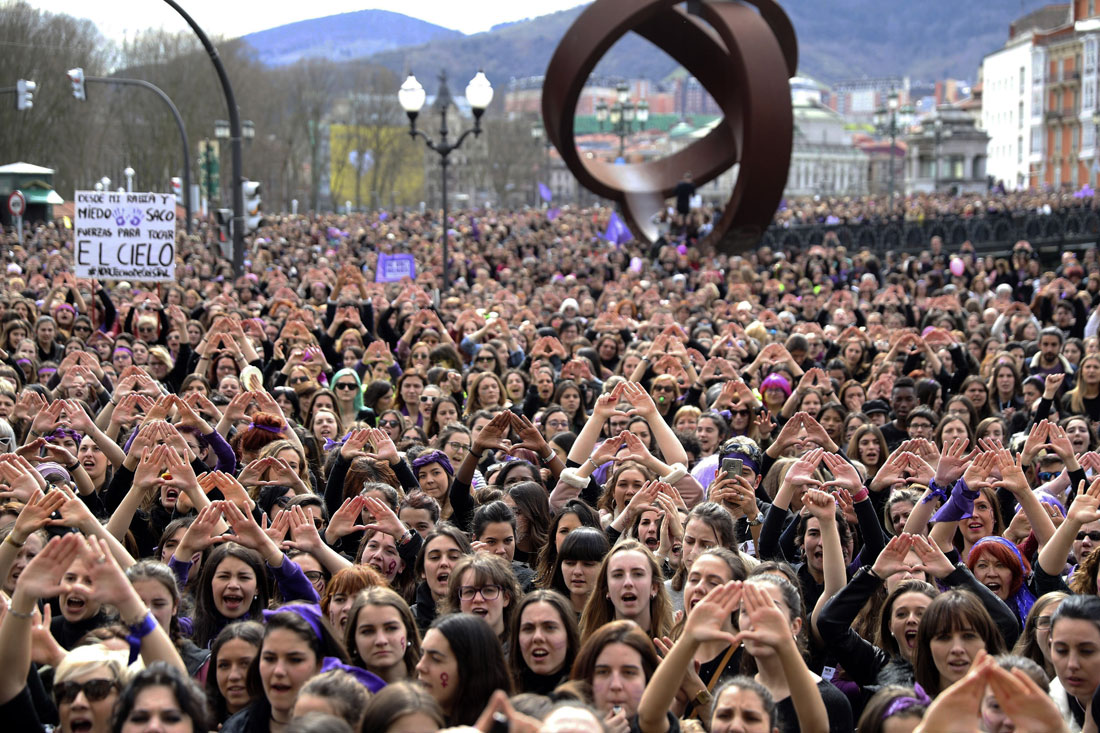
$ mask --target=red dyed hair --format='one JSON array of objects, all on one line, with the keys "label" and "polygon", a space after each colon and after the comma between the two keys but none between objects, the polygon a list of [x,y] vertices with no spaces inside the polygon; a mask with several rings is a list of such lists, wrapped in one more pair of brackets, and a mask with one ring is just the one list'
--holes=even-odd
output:
[{"label": "red dyed hair", "polygon": [[252,425],[241,431],[234,437],[232,444],[239,457],[246,451],[257,452],[269,443],[284,439],[288,428],[286,422],[280,417],[270,413],[258,412],[251,415]]},{"label": "red dyed hair", "polygon": [[1021,587],[1025,579],[1031,572],[1031,567],[1026,557],[1021,552],[1019,557],[1003,543],[998,541],[984,542],[971,550],[966,562],[967,567],[973,572],[976,565],[983,554],[988,554],[1011,570],[1011,581],[1009,591],[1009,596],[1015,595]]}]

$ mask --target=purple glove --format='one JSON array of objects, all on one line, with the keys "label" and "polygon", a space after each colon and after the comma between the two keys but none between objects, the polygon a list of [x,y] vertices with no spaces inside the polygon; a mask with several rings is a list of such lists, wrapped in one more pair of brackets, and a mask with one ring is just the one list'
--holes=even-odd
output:
[{"label": "purple glove", "polygon": [[980,494],[978,490],[969,489],[963,479],[960,478],[955,485],[947,502],[937,512],[932,519],[933,523],[946,522],[953,522],[968,518],[973,515],[973,504]]}]

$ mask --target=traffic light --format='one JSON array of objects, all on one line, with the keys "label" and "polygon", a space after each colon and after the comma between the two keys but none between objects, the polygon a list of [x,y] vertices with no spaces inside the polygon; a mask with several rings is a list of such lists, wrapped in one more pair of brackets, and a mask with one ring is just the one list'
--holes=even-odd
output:
[{"label": "traffic light", "polygon": [[84,69],[79,67],[68,70],[67,74],[72,84],[72,92],[74,97],[78,100],[83,101],[87,101],[85,82]]},{"label": "traffic light", "polygon": [[33,81],[21,79],[17,81],[16,94],[17,109],[21,111],[33,108],[33,95],[38,85]]},{"label": "traffic light", "polygon": [[233,213],[232,209],[222,208],[218,208],[213,211],[218,228],[220,241],[224,243],[231,240],[232,227],[233,223]]},{"label": "traffic light", "polygon": [[261,188],[260,182],[244,179],[241,183],[244,202],[245,233],[255,232],[262,224],[262,211]]},{"label": "traffic light", "polygon": [[172,191],[175,197],[177,205],[183,205],[182,186],[182,181],[180,177],[171,177],[171,183]]}]

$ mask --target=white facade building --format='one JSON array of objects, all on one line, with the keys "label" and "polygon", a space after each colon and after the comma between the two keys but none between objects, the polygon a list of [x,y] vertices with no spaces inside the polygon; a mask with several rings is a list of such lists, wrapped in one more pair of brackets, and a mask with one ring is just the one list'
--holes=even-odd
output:
[{"label": "white facade building", "polygon": [[[1004,48],[985,56],[982,68],[983,89],[982,94],[981,127],[989,135],[987,173],[997,181],[1002,181],[1007,191],[1028,189],[1032,149],[1033,74],[1036,68],[1035,57],[1042,54],[1042,49],[1035,46],[1029,32],[1011,40]],[[1038,66],[1040,80],[1042,75],[1041,62]],[[1038,110],[1042,109],[1040,96]]]}]

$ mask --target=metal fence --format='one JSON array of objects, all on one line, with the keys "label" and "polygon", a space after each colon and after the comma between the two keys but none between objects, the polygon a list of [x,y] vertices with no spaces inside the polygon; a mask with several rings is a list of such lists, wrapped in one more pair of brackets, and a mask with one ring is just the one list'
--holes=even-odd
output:
[{"label": "metal fence", "polygon": [[1009,252],[1016,241],[1027,240],[1035,248],[1045,252],[1063,249],[1082,249],[1096,245],[1100,232],[1100,211],[1085,207],[1064,209],[1047,214],[1035,213],[984,214],[971,217],[944,217],[915,222],[872,222],[798,225],[790,227],[770,226],[760,244],[777,250],[806,248],[823,243],[827,235],[834,234],[838,242],[850,250],[917,252],[927,249],[932,236],[941,236],[947,251],[952,251],[968,240],[980,253]]}]

